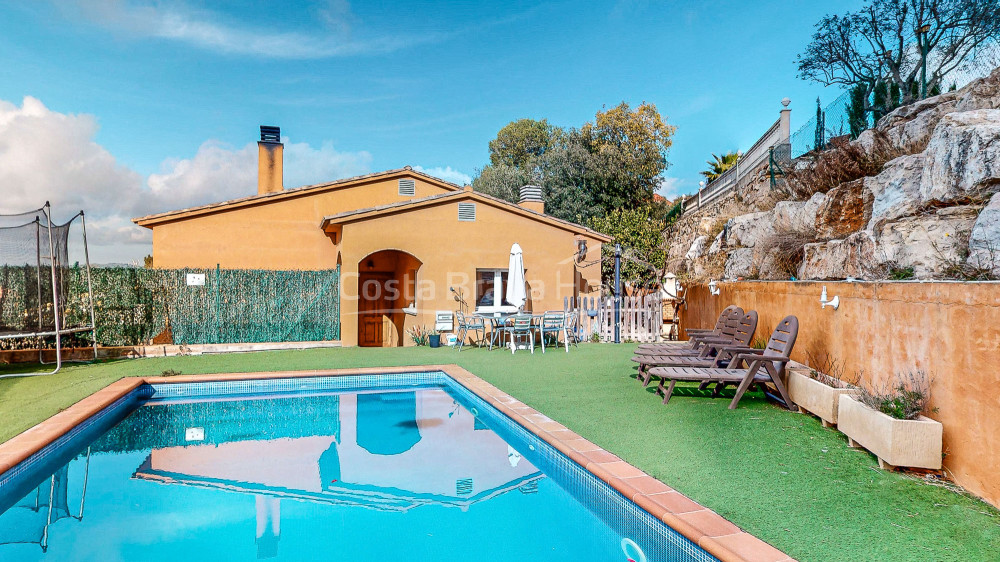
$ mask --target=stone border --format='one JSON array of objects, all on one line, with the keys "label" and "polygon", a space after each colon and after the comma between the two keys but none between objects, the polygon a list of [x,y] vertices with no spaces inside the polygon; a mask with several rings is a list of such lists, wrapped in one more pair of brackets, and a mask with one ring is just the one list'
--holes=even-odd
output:
[{"label": "stone border", "polygon": [[108,386],[0,445],[0,473],[7,471],[90,417],[144,384],[159,384],[331,376],[340,376],[442,371],[472,392],[579,464],[649,513],[703,549],[724,562],[791,562],[793,558],[746,532],[713,511],[691,500],[684,495],[521,402],[458,365],[422,365],[417,366],[275,372],[136,377],[126,377]]}]

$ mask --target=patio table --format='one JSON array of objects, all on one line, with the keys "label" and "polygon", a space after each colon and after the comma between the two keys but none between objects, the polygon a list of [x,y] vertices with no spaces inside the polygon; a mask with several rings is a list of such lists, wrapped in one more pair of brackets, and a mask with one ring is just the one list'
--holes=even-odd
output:
[{"label": "patio table", "polygon": [[511,312],[501,312],[497,313],[475,313],[473,316],[480,318],[489,323],[491,327],[489,349],[492,349],[495,344],[499,348],[504,346],[503,337],[507,324],[513,317],[527,315],[532,316],[532,325],[538,325],[542,316],[539,314],[530,314]]}]

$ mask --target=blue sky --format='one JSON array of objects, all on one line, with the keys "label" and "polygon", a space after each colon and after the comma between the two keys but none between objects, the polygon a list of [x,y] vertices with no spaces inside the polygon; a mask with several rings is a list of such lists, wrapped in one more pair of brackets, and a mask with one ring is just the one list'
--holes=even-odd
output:
[{"label": "blue sky", "polygon": [[[664,190],[668,195],[695,190],[704,161],[714,152],[746,148],[777,118],[781,97],[791,97],[793,131],[814,111],[817,95],[831,101],[840,92],[796,79],[794,59],[809,40],[813,24],[825,13],[855,8],[860,2],[563,2],[359,2],[333,1],[235,2],[94,0],[57,2],[0,2],[0,115],[47,116],[14,131],[58,128],[66,120],[78,127],[78,145],[89,132],[100,158],[116,181],[139,193],[143,202],[120,206],[115,217],[253,193],[256,184],[247,172],[249,143],[256,141],[258,124],[281,125],[283,136],[297,147],[286,164],[286,185],[326,181],[335,177],[412,165],[455,179],[471,176],[488,160],[487,143],[504,124],[519,117],[544,118],[557,125],[580,126],[604,106],[651,101],[677,128]],[[70,204],[101,205],[99,184],[93,185],[91,200],[56,192]],[[25,187],[38,180],[27,172],[17,177],[26,199],[40,191]],[[49,148],[61,138],[52,131],[37,144]],[[149,244],[142,233],[128,232],[129,244]],[[24,96],[36,99],[43,109],[27,111]],[[46,180],[54,186],[73,178],[72,172]],[[141,197],[143,189],[157,193],[157,197]]]}]

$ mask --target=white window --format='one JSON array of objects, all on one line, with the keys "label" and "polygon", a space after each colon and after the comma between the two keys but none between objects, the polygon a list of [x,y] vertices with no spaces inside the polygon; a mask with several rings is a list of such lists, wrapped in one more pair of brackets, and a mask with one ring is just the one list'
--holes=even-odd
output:
[{"label": "white window", "polygon": [[505,300],[508,275],[508,269],[476,269],[476,312],[481,313],[508,312],[516,312],[517,308]]}]

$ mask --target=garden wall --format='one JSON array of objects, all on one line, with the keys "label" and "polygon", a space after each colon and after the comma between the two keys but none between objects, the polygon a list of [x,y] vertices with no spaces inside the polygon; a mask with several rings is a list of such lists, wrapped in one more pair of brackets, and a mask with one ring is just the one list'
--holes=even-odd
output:
[{"label": "garden wall", "polygon": [[[1000,502],[1000,392],[1000,283],[918,282],[782,282],[750,281],[718,284],[722,294],[713,297],[705,284],[688,287],[681,315],[681,328],[711,327],[724,307],[731,304],[758,311],[760,318],[758,334],[768,334],[784,315],[795,314],[800,322],[800,332],[791,358],[802,363],[824,364],[831,359],[842,363],[846,376],[863,370],[863,381],[879,383],[895,373],[922,370],[933,378],[931,404],[938,411],[927,414],[944,424],[944,470],[957,483],[998,507]],[[819,298],[825,284],[830,298],[840,295],[840,309],[821,308]]]}]

